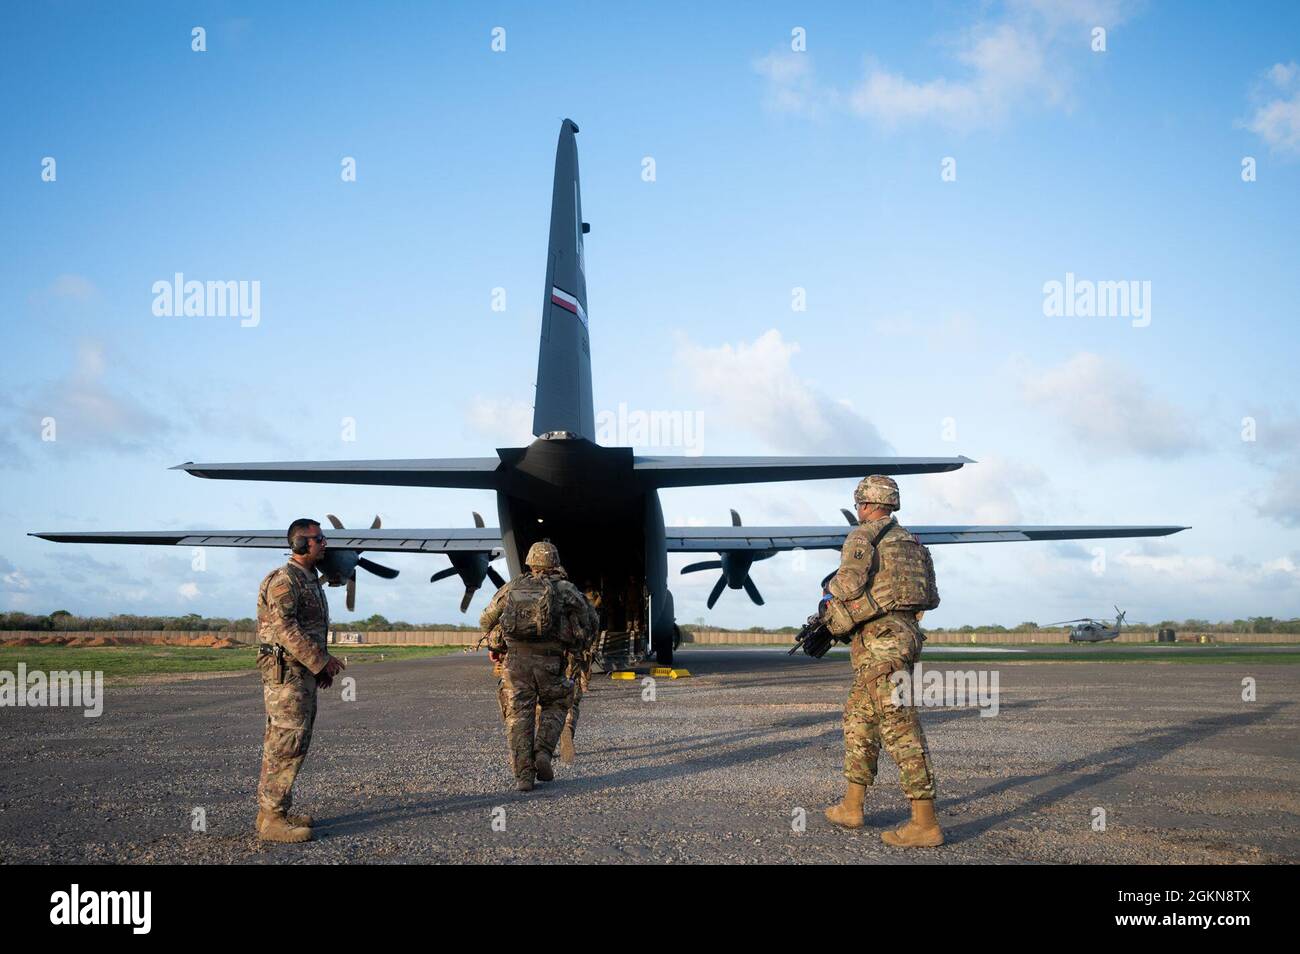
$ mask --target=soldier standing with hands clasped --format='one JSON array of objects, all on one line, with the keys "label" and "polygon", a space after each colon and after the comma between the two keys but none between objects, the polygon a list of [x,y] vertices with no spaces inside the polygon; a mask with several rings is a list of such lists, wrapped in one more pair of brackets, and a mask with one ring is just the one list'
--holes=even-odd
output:
[{"label": "soldier standing with hands clasped", "polygon": [[943,844],[943,833],[934,814],[936,791],[928,749],[913,700],[896,698],[890,675],[897,670],[910,670],[919,657],[924,637],[917,622],[924,611],[938,606],[939,599],[929,550],[898,524],[892,514],[900,508],[897,484],[888,476],[871,475],[859,482],[854,495],[859,523],[846,537],[839,570],[829,582],[822,612],[832,635],[849,639],[854,679],[843,717],[847,790],[843,800],[825,811],[831,822],[849,828],[862,827],[865,789],[874,782],[881,744],[899,766],[900,782],[911,803],[911,820],[894,830],[882,833],[882,841],[895,847],[931,847]]},{"label": "soldier standing with hands clasped", "polygon": [[292,787],[310,745],[317,705],[316,688],[328,688],[345,665],[327,652],[328,604],[315,567],[325,555],[326,541],[318,522],[303,517],[291,523],[287,535],[292,552],[290,561],[265,576],[259,589],[257,612],[259,647],[258,667],[261,673],[266,717],[263,758],[258,789],[257,834],[263,841],[304,842],[312,839],[311,816],[287,813],[292,804]]},{"label": "soldier standing with hands clasped", "polygon": [[515,577],[496,593],[480,618],[480,627],[488,635],[489,654],[500,673],[499,697],[503,704],[512,768],[520,791],[531,791],[536,781],[553,781],[552,757],[564,726],[573,684],[566,678],[566,656],[589,643],[592,609],[579,589],[568,580],[555,547],[546,541],[531,545],[524,562],[528,572]]}]

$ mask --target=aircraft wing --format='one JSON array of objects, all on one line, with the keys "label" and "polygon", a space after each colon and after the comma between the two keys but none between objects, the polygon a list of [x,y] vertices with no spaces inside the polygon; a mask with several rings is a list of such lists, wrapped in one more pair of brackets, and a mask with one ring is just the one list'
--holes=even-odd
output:
[{"label": "aircraft wing", "polygon": [[805,457],[635,456],[633,473],[647,486],[661,488],[837,478],[859,478],[866,474],[901,475],[935,473],[953,471],[974,460],[964,457]]},{"label": "aircraft wing", "polygon": [[[667,548],[669,552],[706,552],[755,550],[840,549],[850,528],[846,525],[835,526],[775,527],[748,526],[666,527]],[[1148,525],[1037,526],[908,526],[907,529],[927,545],[958,543],[973,543],[1165,536],[1189,528],[1178,526]]]},{"label": "aircraft wing", "polygon": [[214,479],[278,481],[481,489],[497,489],[501,460],[497,457],[481,458],[282,462],[184,463],[170,469],[185,471],[195,476]]},{"label": "aircraft wing", "polygon": [[[336,549],[354,549],[372,552],[446,553],[491,550],[501,545],[500,531],[496,528],[399,529],[327,529],[328,547]],[[56,542],[70,543],[198,546],[288,549],[285,530],[217,530],[77,532],[40,532],[28,534]]]}]

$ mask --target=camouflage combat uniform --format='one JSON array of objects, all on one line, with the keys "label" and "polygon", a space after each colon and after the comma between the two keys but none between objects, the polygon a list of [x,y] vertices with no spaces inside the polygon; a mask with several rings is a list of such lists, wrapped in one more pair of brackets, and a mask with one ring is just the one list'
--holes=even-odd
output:
[{"label": "camouflage combat uniform", "polygon": [[259,640],[263,643],[285,647],[283,681],[278,681],[275,655],[263,654],[257,659],[262,678],[266,720],[263,757],[258,790],[259,809],[281,816],[291,807],[293,784],[309,748],[316,711],[317,676],[325,667],[329,658],[326,647],[329,622],[328,604],[316,570],[304,568],[292,560],[265,576],[259,590],[257,612]]},{"label": "camouflage combat uniform", "polygon": [[488,649],[505,657],[499,664],[498,700],[503,709],[512,767],[516,780],[531,782],[535,777],[535,757],[544,752],[548,759],[554,754],[565,722],[572,686],[566,678],[566,657],[572,646],[573,618],[585,621],[590,608],[580,590],[569,581],[562,568],[554,566],[532,573],[552,580],[560,600],[555,631],[540,639],[520,640],[504,634],[498,626],[511,588],[518,578],[497,591],[480,618],[480,627],[489,634]]},{"label": "camouflage combat uniform", "polygon": [[599,633],[599,614],[589,599],[586,599],[586,612],[580,621],[576,615],[568,621],[574,632],[571,638],[572,649],[567,661],[566,676],[573,684],[565,724],[571,735],[575,734],[580,711],[581,699],[588,687]]},{"label": "camouflage combat uniform", "polygon": [[927,745],[915,706],[895,704],[889,674],[902,669],[910,671],[920,654],[924,638],[914,612],[882,612],[882,605],[888,605],[891,582],[876,556],[877,548],[891,535],[907,533],[891,515],[859,525],[848,533],[842,551],[841,566],[829,584],[831,596],[826,605],[827,625],[836,636],[852,633],[851,656],[855,676],[842,718],[845,744],[844,775],[849,782],[868,786],[874,783],[881,745],[899,766],[901,786],[911,800],[935,799],[935,783]]}]

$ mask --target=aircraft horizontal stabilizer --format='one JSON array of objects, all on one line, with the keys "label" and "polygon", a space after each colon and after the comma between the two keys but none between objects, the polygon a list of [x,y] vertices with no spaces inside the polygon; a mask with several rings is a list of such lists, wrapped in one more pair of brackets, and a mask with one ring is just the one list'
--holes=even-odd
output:
[{"label": "aircraft horizontal stabilizer", "polygon": [[677,457],[635,456],[634,471],[639,480],[648,487],[667,488],[745,483],[863,477],[869,474],[892,475],[926,474],[953,471],[974,460],[964,457],[759,457],[683,456]]},{"label": "aircraft horizontal stabilizer", "polygon": [[497,489],[500,458],[481,458],[281,462],[201,463],[187,462],[172,468],[185,471],[194,476],[215,479],[277,481],[475,489]]}]

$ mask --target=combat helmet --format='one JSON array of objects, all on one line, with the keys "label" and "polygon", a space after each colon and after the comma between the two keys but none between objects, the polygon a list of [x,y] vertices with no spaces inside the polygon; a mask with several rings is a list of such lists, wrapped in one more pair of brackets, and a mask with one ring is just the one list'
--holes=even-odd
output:
[{"label": "combat helmet", "polygon": [[899,490],[896,482],[891,477],[880,475],[869,475],[861,480],[854,491],[854,500],[856,504],[872,503],[889,506],[898,510],[900,506]]},{"label": "combat helmet", "polygon": [[541,541],[531,545],[524,562],[530,569],[537,570],[549,568],[555,568],[561,566],[557,548],[549,542]]}]

